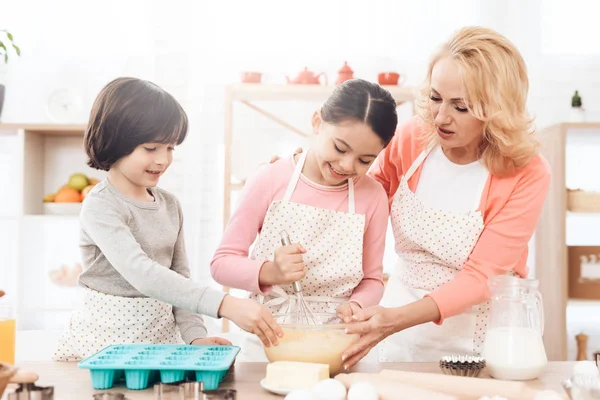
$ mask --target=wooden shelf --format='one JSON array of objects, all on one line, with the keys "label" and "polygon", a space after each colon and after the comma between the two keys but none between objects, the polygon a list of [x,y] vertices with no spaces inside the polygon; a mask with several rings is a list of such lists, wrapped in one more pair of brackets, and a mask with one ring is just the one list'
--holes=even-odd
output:
[{"label": "wooden shelf", "polygon": [[[15,148],[10,153],[15,166],[6,172],[15,176],[13,191],[17,201],[14,219],[15,255],[16,265],[10,273],[10,281],[7,288],[16,295],[11,299],[17,321],[18,329],[24,328],[26,324],[36,320],[32,313],[36,311],[28,305],[31,296],[54,299],[54,290],[36,280],[35,282],[28,282],[28,275],[38,273],[41,266],[48,262],[55,264],[70,263],[79,256],[77,249],[77,220],[82,203],[43,203],[44,195],[56,192],[67,183],[71,174],[80,173],[101,180],[107,173],[90,168],[86,164],[87,158],[83,146],[83,140],[86,128],[85,124],[35,124],[19,123],[11,124],[1,123],[0,128],[0,135],[14,137]],[[69,237],[58,236],[50,237],[58,226],[71,225]],[[61,303],[41,306],[46,311],[58,311],[62,309]],[[54,245],[44,246],[46,240],[54,241]],[[71,254],[64,256],[63,244]]]},{"label": "wooden shelf", "polygon": [[82,135],[85,133],[86,125],[78,124],[28,124],[8,123],[4,124],[0,123],[0,131],[12,132],[21,130],[40,135]]},{"label": "wooden shelf", "polygon": [[600,121],[596,122],[569,122],[561,123],[554,125],[550,128],[547,129],[559,129],[563,130],[570,129],[600,129]]},{"label": "wooden shelf", "polygon": [[[539,220],[535,234],[535,254],[536,276],[540,283],[540,290],[544,299],[544,311],[546,316],[552,315],[552,318],[546,318],[544,341],[549,360],[565,360],[567,356],[567,320],[566,315],[567,305],[572,301],[568,297],[568,246],[600,245],[600,235],[578,234],[584,228],[590,225],[596,226],[600,221],[600,213],[590,213],[570,212],[567,208],[567,168],[568,142],[584,140],[588,144],[586,129],[596,134],[600,129],[600,122],[590,122],[578,123],[566,122],[550,126],[538,132],[538,136],[541,142],[541,152],[546,158],[550,166],[552,177],[549,190]],[[595,136],[589,136],[589,140],[596,141]],[[576,162],[569,155],[569,163]]]},{"label": "wooden shelf", "polygon": [[[243,101],[258,101],[262,100],[269,101],[295,100],[314,101],[321,101],[327,98],[337,86],[333,85],[326,85],[274,84],[233,84],[226,87],[232,100]],[[411,87],[392,85],[386,85],[382,86],[389,91],[398,102],[411,101],[415,98],[415,89]]]}]

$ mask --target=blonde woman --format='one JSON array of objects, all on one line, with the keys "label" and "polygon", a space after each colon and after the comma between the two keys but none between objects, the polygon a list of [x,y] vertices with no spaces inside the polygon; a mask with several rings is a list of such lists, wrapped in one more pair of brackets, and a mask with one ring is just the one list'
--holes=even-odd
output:
[{"label": "blonde woman", "polygon": [[498,33],[482,27],[467,27],[458,31],[439,49],[430,62],[417,116],[401,126],[389,146],[381,154],[369,173],[384,186],[389,198],[398,263],[386,289],[381,305],[362,310],[352,318],[358,322],[347,325],[349,332],[362,334],[360,340],[344,353],[345,367],[349,368],[362,358],[377,344],[380,361],[438,361],[442,355],[480,353],[483,342],[489,309],[488,277],[512,272],[521,277],[527,277],[528,243],[534,231],[550,183],[549,166],[538,152],[526,106],[528,79],[524,60],[514,45]]}]

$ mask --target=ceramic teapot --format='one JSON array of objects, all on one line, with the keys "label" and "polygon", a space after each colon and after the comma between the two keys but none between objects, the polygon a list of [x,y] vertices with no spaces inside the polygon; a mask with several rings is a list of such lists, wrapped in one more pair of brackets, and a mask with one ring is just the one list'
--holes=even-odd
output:
[{"label": "ceramic teapot", "polygon": [[345,61],[343,66],[338,72],[338,77],[336,83],[337,85],[341,84],[347,80],[353,79],[354,78],[353,73],[354,75],[354,72],[350,67],[346,61]]},{"label": "ceramic teapot", "polygon": [[400,74],[395,72],[383,72],[378,74],[378,83],[381,85],[397,85],[399,84]]},{"label": "ceramic teapot", "polygon": [[294,79],[290,79],[290,78],[286,76],[287,84],[320,84],[320,78],[323,77],[325,86],[328,82],[327,80],[327,76],[323,73],[316,74],[305,67],[304,70],[299,73]]}]

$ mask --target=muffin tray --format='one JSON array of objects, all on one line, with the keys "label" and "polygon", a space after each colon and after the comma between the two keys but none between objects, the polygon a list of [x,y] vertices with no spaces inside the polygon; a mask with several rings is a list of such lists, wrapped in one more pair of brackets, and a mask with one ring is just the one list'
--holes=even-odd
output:
[{"label": "muffin tray", "polygon": [[187,379],[203,382],[205,390],[215,390],[231,366],[240,350],[240,346],[194,345],[166,345],[134,344],[132,345],[112,345],[83,360],[78,364],[79,368],[90,369],[92,385],[96,390],[108,389],[124,378],[126,387],[131,390],[142,390],[157,382],[166,383],[180,382]]}]

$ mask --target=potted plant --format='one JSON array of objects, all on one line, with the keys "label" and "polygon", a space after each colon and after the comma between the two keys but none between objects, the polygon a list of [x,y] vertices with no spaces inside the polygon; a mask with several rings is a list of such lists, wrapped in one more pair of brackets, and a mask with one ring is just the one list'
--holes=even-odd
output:
[{"label": "potted plant", "polygon": [[[20,48],[15,44],[13,40],[13,36],[8,30],[4,29],[0,29],[0,64],[8,64],[9,59],[9,55],[13,52],[18,56],[20,56],[21,52]],[[1,80],[0,83],[0,117],[2,112],[5,94],[5,86]]]},{"label": "potted plant", "polygon": [[571,113],[570,118],[571,122],[585,122],[585,115],[581,97],[577,89],[571,98]]}]

